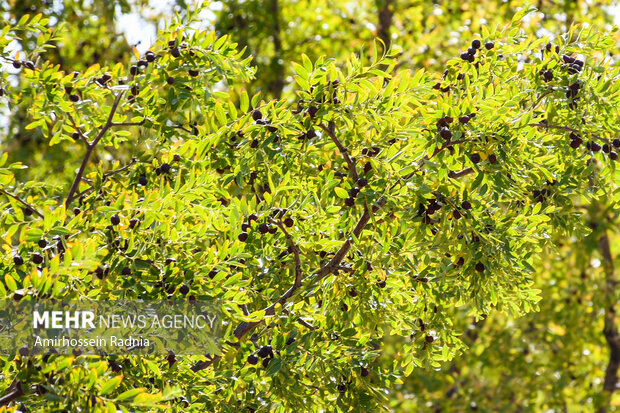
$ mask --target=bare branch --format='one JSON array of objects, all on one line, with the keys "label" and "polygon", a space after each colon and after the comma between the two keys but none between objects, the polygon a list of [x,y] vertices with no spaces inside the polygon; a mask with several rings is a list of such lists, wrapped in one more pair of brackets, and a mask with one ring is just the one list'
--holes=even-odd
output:
[{"label": "bare branch", "polygon": [[120,91],[116,96],[107,120],[97,135],[91,143],[87,145],[87,149],[77,174],[65,202],[66,207],[69,207],[75,196],[74,196],[78,189],[81,180],[89,161],[91,155],[94,150],[101,139],[112,125],[113,124],[112,120],[124,93],[124,91]]},{"label": "bare branch", "polygon": [[358,174],[356,168],[355,163],[350,156],[348,150],[342,143],[334,133],[326,126],[322,123],[320,123],[319,126],[332,140],[336,145],[338,149],[341,153],[348,165],[350,171],[354,180],[357,181],[358,179]]},{"label": "bare branch", "polygon": [[13,194],[8,192],[0,187],[0,193],[12,198],[20,203],[29,209],[35,214],[41,218],[44,218],[43,214],[39,212],[36,208],[19,197]]}]

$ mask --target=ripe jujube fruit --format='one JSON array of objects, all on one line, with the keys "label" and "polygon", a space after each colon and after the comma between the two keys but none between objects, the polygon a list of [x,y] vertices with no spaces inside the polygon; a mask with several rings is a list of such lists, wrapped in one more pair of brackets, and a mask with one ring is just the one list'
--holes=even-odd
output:
[{"label": "ripe jujube fruit", "polygon": [[152,62],[154,61],[156,57],[155,53],[151,51],[147,51],[145,54],[145,58],[148,62]]},{"label": "ripe jujube fruit", "polygon": [[488,50],[490,50],[494,48],[494,43],[491,41],[489,41],[485,43],[485,48]]},{"label": "ripe jujube fruit", "polygon": [[147,185],[147,179],[146,175],[143,174],[139,176],[139,180],[138,181],[140,185],[145,186]]},{"label": "ripe jujube fruit", "polygon": [[252,365],[256,365],[257,364],[259,359],[258,358],[256,355],[252,354],[250,354],[247,358],[247,360],[248,364]]},{"label": "ripe jujube fruit", "polygon": [[478,39],[474,39],[471,44],[473,48],[478,49],[482,48],[481,47],[481,41]]},{"label": "ripe jujube fruit", "polygon": [[72,135],[72,139],[75,141],[79,140],[80,136],[81,135],[77,132],[73,132]]},{"label": "ripe jujube fruit", "polygon": [[355,203],[355,199],[351,197],[349,197],[345,199],[345,205],[349,207],[353,207]]},{"label": "ripe jujube fruit", "polygon": [[38,245],[40,248],[44,248],[46,247],[48,243],[47,240],[43,239],[41,239],[38,241]]},{"label": "ripe jujube fruit", "polygon": [[495,164],[497,162],[497,158],[495,154],[490,154],[488,158],[488,160],[491,164]]},{"label": "ripe jujube fruit", "polygon": [[480,262],[478,262],[475,266],[475,270],[478,272],[484,272],[485,268],[484,264]]},{"label": "ripe jujube fruit", "polygon": [[259,110],[257,109],[252,112],[252,116],[253,120],[257,121],[258,120],[263,118],[262,112]]},{"label": "ripe jujube fruit", "polygon": [[166,163],[163,163],[160,167],[160,168],[163,173],[167,173],[169,172],[171,168],[170,164]]},{"label": "ripe jujube fruit", "polygon": [[186,284],[184,284],[179,288],[179,292],[183,295],[187,295],[189,293],[190,289]]},{"label": "ripe jujube fruit", "polygon": [[179,48],[175,47],[173,48],[172,48],[170,52],[173,57],[178,58],[180,56],[180,52]]},{"label": "ripe jujube fruit", "polygon": [[434,341],[434,337],[430,335],[428,335],[425,337],[425,341],[428,343],[432,343]]},{"label": "ripe jujube fruit", "polygon": [[246,241],[248,237],[248,233],[246,232],[241,232],[238,236],[238,240],[242,242],[246,242]]},{"label": "ripe jujube fruit", "polygon": [[16,266],[20,266],[24,264],[24,261],[22,257],[18,254],[17,254],[13,256],[13,261]]},{"label": "ripe jujube fruit", "polygon": [[289,217],[284,220],[284,225],[288,227],[292,227],[294,224],[294,220],[291,218]]},{"label": "ripe jujube fruit", "polygon": [[80,98],[77,94],[71,94],[69,97],[70,100],[75,103],[79,102]]},{"label": "ripe jujube fruit", "polygon": [[130,268],[126,266],[127,267],[123,267],[121,271],[121,275],[125,275],[126,276],[131,275],[131,270]]},{"label": "ripe jujube fruit", "polygon": [[362,188],[366,186],[368,182],[366,178],[359,178],[356,183],[358,187]]},{"label": "ripe jujube fruit", "polygon": [[481,157],[480,154],[476,153],[473,154],[469,156],[471,157],[469,157],[472,163],[477,164],[481,161]]},{"label": "ripe jujube fruit", "polygon": [[115,226],[120,224],[120,218],[118,214],[115,214],[111,216],[110,219],[111,224]]},{"label": "ripe jujube fruit", "polygon": [[131,218],[129,222],[129,228],[132,229],[138,226],[139,226],[140,222],[141,221],[137,218]]},{"label": "ripe jujube fruit", "polygon": [[32,259],[33,263],[37,264],[37,265],[42,263],[44,259],[42,255],[39,253],[35,253],[32,255]]},{"label": "ripe jujube fruit", "polygon": [[171,85],[174,84],[175,80],[175,78],[171,76],[168,76],[166,80],[167,84]]},{"label": "ripe jujube fruit", "polygon": [[452,132],[447,128],[442,128],[439,132],[441,137],[446,140],[452,139],[451,138],[452,136]]},{"label": "ripe jujube fruit", "polygon": [[195,69],[190,69],[189,68],[188,73],[191,77],[195,77],[199,75],[199,71]]},{"label": "ripe jujube fruit", "polygon": [[260,233],[262,234],[266,234],[269,230],[269,225],[265,223],[260,223],[258,227]]},{"label": "ripe jujube fruit", "polygon": [[257,353],[258,357],[263,358],[265,358],[269,356],[273,357],[273,349],[271,345],[264,345],[259,349]]},{"label": "ripe jujube fruit", "polygon": [[471,201],[465,200],[461,202],[461,207],[466,210],[470,210],[472,207],[472,206],[470,202]]},{"label": "ripe jujube fruit", "polygon": [[617,152],[613,151],[612,150],[609,154],[610,159],[615,161],[616,160],[618,159],[618,155]]},{"label": "ripe jujube fruit", "polygon": [[617,138],[613,140],[612,145],[616,148],[620,148],[620,138]]}]

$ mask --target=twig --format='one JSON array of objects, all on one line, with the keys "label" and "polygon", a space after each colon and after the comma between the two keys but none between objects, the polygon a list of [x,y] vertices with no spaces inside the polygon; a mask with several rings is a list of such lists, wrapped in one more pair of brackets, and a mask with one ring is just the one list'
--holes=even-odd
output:
[{"label": "twig", "polygon": [[[126,170],[132,165],[137,162],[135,158],[131,158],[133,159],[126,165],[122,167],[115,170],[104,173],[103,177],[103,181],[109,177],[124,171]],[[91,184],[91,187],[88,188],[76,194],[75,193],[74,199],[78,198],[94,190],[94,188]],[[92,184],[93,181],[90,179],[82,177],[83,182],[84,181]]]},{"label": "twig", "polygon": [[90,145],[87,138],[84,134],[80,128],[77,124],[72,116],[69,112],[65,112],[66,115],[72,124],[72,125],[79,135],[81,140],[83,141],[86,146]]},{"label": "twig", "polygon": [[473,173],[476,171],[471,167],[469,167],[457,172],[453,171],[450,171],[448,175],[451,178],[456,179]]},{"label": "twig", "polygon": [[138,122],[114,122],[110,125],[113,126],[140,126],[144,124],[145,120],[144,118],[143,120],[142,120]]},{"label": "twig", "polygon": [[326,126],[322,123],[320,123],[319,126],[332,140],[336,145],[347,163],[350,171],[354,180],[357,181],[358,179],[358,175],[355,164],[349,154],[348,150],[342,143],[334,133]]},{"label": "twig", "polygon": [[281,221],[270,219],[270,221],[278,227],[282,231],[285,236],[294,255],[295,265],[295,286],[301,283],[303,275],[301,261],[299,253],[299,249],[292,237],[288,232],[284,226]]},{"label": "twig", "polygon": [[134,164],[136,163],[136,159],[132,158],[130,162],[122,167],[118,168],[118,169],[107,172],[103,174],[103,178],[105,179],[109,177],[122,172],[126,170]]},{"label": "twig", "polygon": [[5,406],[9,404],[20,397],[24,394],[22,387],[22,382],[19,380],[15,380],[9,387],[10,391],[5,395],[0,398],[0,406]]},{"label": "twig", "polygon": [[[583,132],[573,128],[565,126],[556,125],[552,125],[544,123],[533,123],[528,125],[532,127],[540,127],[548,129],[562,130],[579,134],[583,133]],[[600,136],[599,134],[590,133],[592,137],[601,141],[605,143],[609,144],[609,140]]]},{"label": "twig", "polygon": [[13,194],[8,192],[1,188],[0,189],[0,193],[1,193],[12,198],[31,210],[34,213],[41,218],[44,218],[43,214],[39,212],[36,208],[19,197]]},{"label": "twig", "polygon": [[67,196],[65,203],[66,207],[69,207],[79,186],[81,180],[89,161],[91,155],[99,142],[108,130],[113,124],[112,120],[124,93],[124,91],[120,91],[116,96],[108,117],[108,119],[92,142],[87,145],[87,149],[75,179]]}]

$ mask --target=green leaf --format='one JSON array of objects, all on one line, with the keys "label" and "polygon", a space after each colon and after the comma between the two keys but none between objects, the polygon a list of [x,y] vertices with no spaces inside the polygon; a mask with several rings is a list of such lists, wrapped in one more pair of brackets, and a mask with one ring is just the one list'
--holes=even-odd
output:
[{"label": "green leaf", "polygon": [[116,389],[120,384],[123,379],[123,375],[119,375],[112,378],[107,381],[102,385],[99,393],[100,395],[104,395],[109,393]]},{"label": "green leaf", "polygon": [[334,190],[336,194],[339,198],[345,199],[348,198],[348,192],[344,189],[339,187],[335,187]]}]

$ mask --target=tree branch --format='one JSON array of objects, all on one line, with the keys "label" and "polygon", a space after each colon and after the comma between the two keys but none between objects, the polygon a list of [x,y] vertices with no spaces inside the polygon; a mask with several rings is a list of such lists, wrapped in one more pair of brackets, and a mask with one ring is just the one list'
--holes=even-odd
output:
[{"label": "tree branch", "polygon": [[301,261],[299,253],[299,249],[292,237],[288,232],[284,226],[281,221],[270,219],[270,221],[278,227],[282,231],[286,238],[293,253],[295,262],[295,285],[301,284],[302,279],[303,275]]},{"label": "tree branch", "polygon": [[44,218],[43,214],[39,212],[36,208],[19,197],[13,194],[8,192],[1,188],[0,189],[0,193],[12,198],[31,210],[35,214],[41,218]]},{"label": "tree branch", "polygon": [[91,155],[94,150],[101,139],[113,124],[112,120],[124,93],[124,91],[120,91],[116,96],[107,120],[97,135],[91,143],[87,145],[87,149],[77,174],[65,202],[65,206],[69,207],[74,198],[74,196],[79,187],[80,182],[87,166]]},{"label": "tree branch", "polygon": [[[328,263],[318,270],[304,279],[303,281],[308,281],[308,287],[335,272],[339,268],[341,261],[347,256],[352,244],[352,239],[350,236],[343,244]],[[388,200],[384,197],[380,197],[370,211],[366,209],[353,229],[352,233],[357,239],[370,220],[371,214],[376,212],[386,204]],[[294,294],[299,289],[303,286],[303,282],[298,284],[296,283],[292,286],[276,301],[264,309],[266,316],[271,316],[275,314],[275,310],[278,305],[284,305]],[[245,322],[240,323],[234,331],[234,335],[237,339],[241,339],[250,332],[264,320],[259,321]],[[192,371],[196,372],[208,367],[221,357],[219,356],[214,356],[207,360],[198,362],[192,367]]]},{"label": "tree branch", "polygon": [[72,124],[72,125],[79,135],[81,140],[83,141],[86,146],[90,145],[87,138],[77,124],[72,116],[69,112],[64,113],[68,118]]},{"label": "tree branch", "polygon": [[475,172],[474,168],[469,167],[457,172],[453,171],[450,171],[448,175],[450,178],[457,179],[461,177],[466,176]]},{"label": "tree branch", "polygon": [[356,168],[355,163],[350,156],[348,150],[342,143],[334,133],[326,126],[322,123],[320,123],[319,126],[332,140],[336,145],[339,150],[347,163],[350,171],[354,180],[357,181],[358,179],[358,174]]},{"label": "tree branch", "polygon": [[9,392],[0,398],[0,406],[5,406],[9,404],[20,397],[24,394],[22,387],[22,382],[19,380],[15,380],[9,387]]},{"label": "tree branch", "polygon": [[[583,132],[573,128],[565,126],[556,125],[552,125],[544,123],[534,123],[527,125],[533,127],[537,127],[549,129],[561,130],[575,133],[579,134],[583,133]],[[592,137],[601,141],[608,144],[610,143],[608,139],[604,138],[597,134],[591,133]]]},{"label": "tree branch", "polygon": [[142,120],[138,122],[114,122],[109,126],[140,126],[144,124],[145,123],[145,119]]}]

